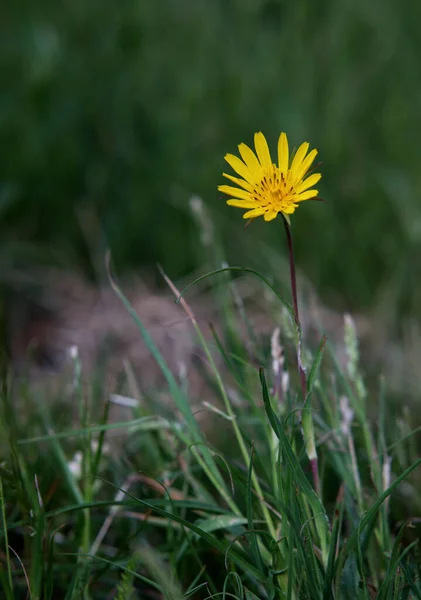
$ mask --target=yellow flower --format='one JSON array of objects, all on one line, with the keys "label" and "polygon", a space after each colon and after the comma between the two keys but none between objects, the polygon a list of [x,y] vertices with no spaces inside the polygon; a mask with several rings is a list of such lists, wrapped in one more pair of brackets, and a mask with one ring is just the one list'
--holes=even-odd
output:
[{"label": "yellow flower", "polygon": [[218,190],[230,196],[227,204],[248,210],[242,217],[250,220],[263,215],[266,221],[272,221],[280,211],[289,222],[288,215],[292,214],[298,206],[299,202],[317,197],[318,191],[312,188],[321,179],[321,174],[315,173],[305,178],[317,154],[317,150],[313,150],[307,154],[309,147],[309,142],[302,143],[290,161],[287,135],[281,132],[278,143],[278,164],[273,164],[266,139],[262,132],[255,133],[254,140],[256,155],[246,144],[241,143],[238,147],[242,160],[235,155],[227,154],[225,159],[241,179],[225,173],[222,175],[241,187],[236,187],[225,185],[218,186]]}]

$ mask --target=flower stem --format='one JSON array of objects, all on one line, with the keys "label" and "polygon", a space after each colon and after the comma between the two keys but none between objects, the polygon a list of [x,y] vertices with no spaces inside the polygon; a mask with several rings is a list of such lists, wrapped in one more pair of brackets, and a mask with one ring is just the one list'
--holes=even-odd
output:
[{"label": "flower stem", "polygon": [[292,239],[290,227],[284,216],[283,218],[287,239],[289,257],[290,277],[292,296],[294,317],[298,332],[297,359],[303,399],[303,403],[306,401],[307,391],[306,373],[301,359],[301,327],[299,315],[296,276],[295,263]]},{"label": "flower stem", "polygon": [[[282,214],[282,217],[286,233],[289,257],[290,277],[293,305],[294,318],[298,333],[297,352],[297,358],[298,370],[300,379],[303,402],[305,405],[307,397],[307,382],[305,369],[301,359],[302,341],[302,335],[298,304],[297,288],[295,264],[293,245],[290,226],[286,218]],[[313,481],[317,493],[320,493],[320,482],[318,468],[318,461],[317,456],[318,455],[310,457],[311,468]]]}]

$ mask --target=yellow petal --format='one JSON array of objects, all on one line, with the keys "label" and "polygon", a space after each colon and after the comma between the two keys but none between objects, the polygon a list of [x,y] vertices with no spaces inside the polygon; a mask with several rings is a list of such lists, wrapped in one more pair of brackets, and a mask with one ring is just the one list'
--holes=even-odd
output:
[{"label": "yellow petal", "polygon": [[286,134],[283,131],[280,135],[278,142],[278,156],[279,168],[281,172],[285,173],[288,171],[289,161],[289,149],[288,142]]},{"label": "yellow petal", "polygon": [[261,167],[257,158],[254,152],[245,144],[241,143],[238,147],[240,153],[243,160],[246,164],[250,171],[255,175],[256,175],[261,171]]},{"label": "yellow petal", "polygon": [[270,210],[264,213],[264,220],[268,222],[276,218],[277,214],[278,214],[277,211],[271,210]]},{"label": "yellow petal", "polygon": [[263,208],[256,208],[254,209],[249,211],[243,214],[243,218],[247,219],[250,218],[255,218],[262,215],[265,211],[265,209]]},{"label": "yellow petal", "polygon": [[249,200],[250,198],[250,193],[244,190],[230,186],[226,185],[221,185],[217,187],[219,191],[224,193],[232,197],[237,198],[241,198],[245,200]]},{"label": "yellow petal", "polygon": [[300,145],[293,159],[291,166],[291,171],[294,178],[295,176],[295,172],[297,171],[304,159],[309,147],[309,142],[305,142]]},{"label": "yellow petal", "polygon": [[227,154],[224,158],[236,172],[238,174],[252,184],[253,178],[252,174],[246,165],[236,156],[231,154]]},{"label": "yellow petal", "polygon": [[247,209],[256,207],[256,202],[252,200],[231,199],[226,201],[227,204],[231,206]]},{"label": "yellow petal", "polygon": [[260,163],[263,168],[267,168],[272,165],[270,153],[266,139],[261,131],[257,133],[255,133],[254,140],[256,150]]},{"label": "yellow petal", "polygon": [[282,210],[283,213],[286,214],[293,214],[295,211],[297,206],[295,205],[297,204],[291,204]]},{"label": "yellow petal", "polygon": [[320,180],[322,175],[320,173],[316,173],[311,175],[300,184],[298,186],[295,191],[299,194],[304,191],[317,184],[319,180]]},{"label": "yellow petal", "polygon": [[318,153],[319,152],[315,149],[314,148],[302,162],[300,166],[297,169],[294,174],[295,176],[295,181],[296,183],[300,182],[307,172],[314,160]]},{"label": "yellow petal", "polygon": [[301,201],[306,200],[317,197],[318,193],[318,190],[309,190],[300,194],[298,200],[297,198],[297,202]]},{"label": "yellow petal", "polygon": [[247,181],[238,178],[226,173],[223,173],[223,176],[227,178],[238,185],[242,187],[246,190],[251,192],[253,189],[252,185],[250,185]]}]

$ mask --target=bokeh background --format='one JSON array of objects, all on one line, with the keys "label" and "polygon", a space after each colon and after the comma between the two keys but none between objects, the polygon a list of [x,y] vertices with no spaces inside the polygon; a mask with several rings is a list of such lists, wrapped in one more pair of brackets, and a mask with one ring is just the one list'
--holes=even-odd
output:
[{"label": "bokeh background", "polygon": [[368,312],[379,306],[398,330],[403,316],[421,314],[420,258],[421,240],[421,35],[421,4],[416,0],[327,0],[323,2],[262,0],[176,0],[112,2],[108,0],[39,1],[18,3],[7,0],[2,20],[1,51],[2,92],[0,100],[0,250],[2,314],[7,314],[7,302],[16,286],[15,274],[42,265],[80,271],[94,281],[105,247],[110,247],[119,272],[155,273],[159,262],[173,279],[187,275],[204,263],[197,225],[188,203],[193,194],[202,197],[230,263],[256,266],[264,271],[267,249],[284,252],[281,226],[258,222],[245,233],[240,211],[228,207],[216,189],[225,168],[223,157],[242,141],[251,144],[255,130],[264,132],[273,148],[280,131],[285,130],[294,146],[308,139],[323,161],[320,194],[329,204],[308,203],[293,217],[297,262],[326,304],[340,310]]}]

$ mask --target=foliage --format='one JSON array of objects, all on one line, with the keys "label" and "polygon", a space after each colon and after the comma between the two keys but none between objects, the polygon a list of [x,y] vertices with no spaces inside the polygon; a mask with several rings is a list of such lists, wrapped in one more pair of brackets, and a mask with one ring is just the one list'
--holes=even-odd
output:
[{"label": "foliage", "polygon": [[[420,598],[419,547],[410,527],[413,507],[418,506],[419,490],[411,475],[421,462],[412,456],[412,434],[397,440],[391,411],[385,412],[385,388],[368,392],[359,366],[358,345],[350,316],[346,320],[347,361],[340,367],[336,348],[324,340],[312,356],[306,352],[309,380],[304,405],[294,378],[294,327],[282,335],[283,352],[268,353],[267,343],[252,330],[248,346],[238,332],[247,312],[236,313],[233,306],[222,316],[227,328],[222,338],[214,332],[214,345],[206,341],[184,297],[180,303],[191,319],[203,352],[210,401],[203,403],[218,423],[205,434],[197,425],[187,384],[173,375],[115,280],[113,288],[131,313],[145,342],[161,369],[167,384],[147,393],[156,400],[150,405],[138,396],[140,387],[130,377],[118,391],[132,397],[132,417],[123,423],[108,422],[100,396],[83,385],[83,368],[74,350],[72,384],[64,383],[61,405],[3,377],[1,432],[3,460],[0,467],[2,516],[0,585],[6,600],[23,599],[30,589],[31,599],[103,599],[111,594],[122,600],[153,597],[157,593],[168,599],[221,597],[311,599]],[[312,412],[321,477],[321,496],[311,486],[305,429],[302,433],[300,413]],[[276,300],[275,323],[291,319],[290,309]],[[167,388],[175,410],[162,404],[161,416],[153,408]],[[367,408],[377,398],[379,418],[375,428],[369,419]],[[78,427],[62,426],[63,418],[70,419],[74,404],[78,407]],[[255,356],[265,356],[261,369],[259,379]],[[226,297],[233,283],[218,290]],[[124,434],[123,443],[112,434]]]}]

